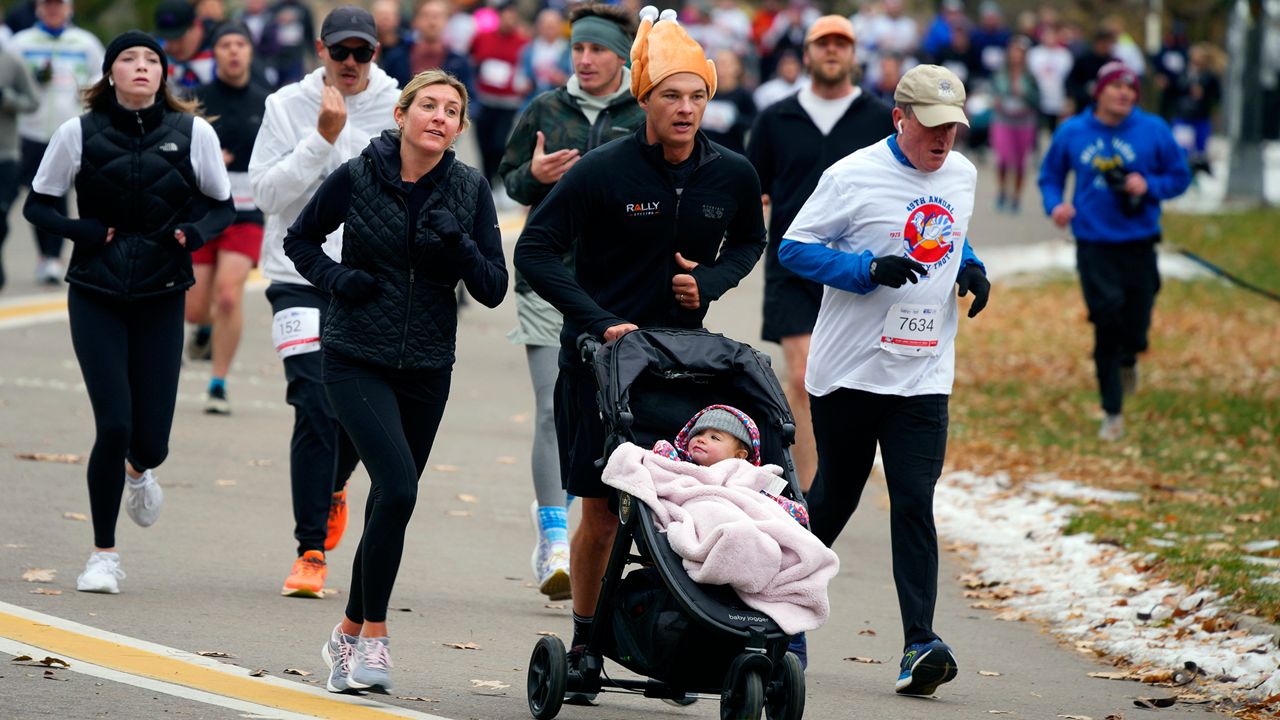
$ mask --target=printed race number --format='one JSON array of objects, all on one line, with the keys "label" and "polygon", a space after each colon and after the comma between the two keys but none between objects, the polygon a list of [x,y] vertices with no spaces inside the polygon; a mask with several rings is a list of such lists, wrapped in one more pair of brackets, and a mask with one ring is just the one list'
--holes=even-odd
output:
[{"label": "printed race number", "polygon": [[319,317],[320,313],[319,308],[303,307],[294,307],[277,312],[273,318],[272,333],[273,343],[280,358],[284,358],[317,351],[320,347]]},{"label": "printed race number", "polygon": [[927,305],[900,303],[892,306],[887,313],[880,343],[882,349],[891,353],[908,356],[933,356],[938,354],[943,323],[943,307],[939,305]]}]

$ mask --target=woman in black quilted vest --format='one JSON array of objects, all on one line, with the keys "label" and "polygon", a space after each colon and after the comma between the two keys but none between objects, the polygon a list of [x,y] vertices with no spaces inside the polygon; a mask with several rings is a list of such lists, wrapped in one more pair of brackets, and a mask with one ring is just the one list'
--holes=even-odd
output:
[{"label": "woman in black quilted vest", "polygon": [[[454,361],[457,309],[454,288],[460,279],[474,299],[495,308],[505,295],[508,279],[491,189],[481,173],[456,160],[450,146],[467,125],[468,96],[462,83],[444,71],[430,70],[416,75],[403,90],[394,112],[399,131],[385,131],[362,152],[328,177],[288,231],[283,247],[299,272],[316,287],[330,291],[333,298],[321,332],[323,380],[335,413],[356,447],[372,479],[364,529],[354,560],[352,585],[344,617],[333,630],[324,651],[331,668],[327,689],[334,692],[391,691],[386,614],[421,476],[445,408]],[[344,227],[340,263],[329,257],[320,246],[340,224]]]},{"label": "woman in black quilted vest", "polygon": [[[115,38],[106,49],[102,78],[84,93],[88,113],[66,122],[55,132],[32,183],[23,214],[33,225],[71,239],[74,247],[66,279],[71,337],[94,413],[96,436],[87,469],[95,548],[76,584],[79,591],[117,593],[124,577],[114,535],[123,492],[128,515],[143,528],[155,522],[164,496],[152,472],[166,458],[179,378],[185,290],[194,283],[190,253],[226,228],[234,217],[228,177],[216,133],[207,121],[194,115],[196,107],[169,94],[166,55],[152,36],[131,30]],[[76,187],[79,219],[68,218],[57,201]]]}]

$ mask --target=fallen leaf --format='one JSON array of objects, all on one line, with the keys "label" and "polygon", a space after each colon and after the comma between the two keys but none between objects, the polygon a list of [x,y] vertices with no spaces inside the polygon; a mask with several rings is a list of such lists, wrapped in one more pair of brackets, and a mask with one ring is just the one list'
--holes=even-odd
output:
[{"label": "fallen leaf", "polygon": [[1056,716],[1065,720],[1092,720],[1091,716],[1073,715],[1065,714],[1061,714]]},{"label": "fallen leaf", "polygon": [[550,631],[538,631],[537,633],[539,636],[558,637],[557,633]]},{"label": "fallen leaf", "polygon": [[50,667],[57,665],[59,665],[65,668],[69,668],[70,664],[64,660],[50,656],[47,656],[40,661],[40,664]]},{"label": "fallen leaf", "polygon": [[509,688],[509,685],[496,680],[482,680],[472,679],[471,682],[474,688],[479,688],[499,690]]},{"label": "fallen leaf", "polygon": [[517,462],[516,458],[509,456],[500,456],[496,458],[496,462],[500,464],[513,465]]},{"label": "fallen leaf", "polygon": [[434,703],[439,702],[439,700],[427,697],[417,696],[395,696],[396,698],[401,700]]},{"label": "fallen leaf", "polygon": [[474,642],[458,643],[441,643],[447,647],[463,650],[477,650],[481,649],[479,645]]},{"label": "fallen leaf", "polygon": [[432,466],[433,471],[445,473],[452,473],[458,471],[458,466],[447,464],[437,464]]},{"label": "fallen leaf", "polygon": [[217,658],[236,658],[237,656],[228,652],[214,650],[216,651],[201,651],[197,652],[197,655],[206,657]]},{"label": "fallen leaf", "polygon": [[1004,710],[988,710],[987,713],[995,715],[1001,715],[1012,714],[1012,711]]},{"label": "fallen leaf", "polygon": [[544,604],[544,608],[549,609],[565,609],[565,605],[561,603],[547,603],[549,604]]},{"label": "fallen leaf", "polygon": [[32,568],[23,572],[22,577],[26,582],[46,583],[53,582],[56,571],[55,569]]},{"label": "fallen leaf", "polygon": [[1177,696],[1177,701],[1186,704],[1205,704],[1211,702],[1211,698],[1207,695],[1196,693],[1185,693]]},{"label": "fallen leaf", "polygon": [[994,677],[998,677],[1002,676],[1002,673],[993,671],[982,671],[978,671],[979,676]]},{"label": "fallen leaf", "polygon": [[872,629],[869,628],[858,631],[858,635],[872,636],[876,636],[876,632]]},{"label": "fallen leaf", "polygon": [[63,518],[65,519],[77,521],[86,521],[89,519],[87,515],[83,513],[67,511],[63,513]]},{"label": "fallen leaf", "polygon": [[23,452],[14,454],[17,459],[33,461],[72,464],[79,464],[84,462],[84,456],[75,454],[64,453],[64,454]]},{"label": "fallen leaf", "polygon": [[462,510],[448,510],[446,513],[447,516],[452,517],[470,517],[474,514],[470,511]]},{"label": "fallen leaf", "polygon": [[1141,708],[1154,709],[1171,707],[1176,704],[1177,700],[1173,697],[1165,697],[1161,698],[1139,698],[1134,700],[1134,705]]},{"label": "fallen leaf", "polygon": [[413,609],[408,607],[398,607],[396,608],[388,608],[389,610],[403,612],[413,612]]},{"label": "fallen leaf", "polygon": [[59,681],[67,681],[67,678],[59,677],[56,674],[53,670],[46,670],[43,675],[43,679],[47,679]]},{"label": "fallen leaf", "polygon": [[273,461],[269,459],[251,459],[248,461],[248,465],[254,467],[272,467]]},{"label": "fallen leaf", "polygon": [[883,662],[876,659],[856,656],[843,658],[846,661],[850,661],[858,663],[871,664],[883,664]]},{"label": "fallen leaf", "polygon": [[219,487],[226,487],[235,486],[237,483],[237,481],[233,479],[215,479],[215,485]]},{"label": "fallen leaf", "polygon": [[27,655],[23,655],[12,658],[11,662],[22,662],[34,660],[31,656]]},{"label": "fallen leaf", "polygon": [[36,588],[30,591],[30,594],[57,596],[62,594],[62,591],[57,589],[52,589],[40,587],[41,588]]},{"label": "fallen leaf", "polygon": [[340,594],[341,590],[334,588],[323,588],[321,591],[321,597],[327,597]]},{"label": "fallen leaf", "polygon": [[255,669],[249,673],[249,677],[262,677],[269,674],[265,669]]},{"label": "fallen leaf", "polygon": [[469,494],[463,493],[456,496],[456,499],[462,502],[467,503],[475,503],[479,501],[476,496]]},{"label": "fallen leaf", "polygon": [[300,669],[294,668],[287,668],[283,671],[284,674],[295,675],[305,677],[310,676],[312,673],[308,671]]},{"label": "fallen leaf", "polygon": [[1135,678],[1130,672],[1111,672],[1092,672],[1088,673],[1089,677],[1112,680],[1131,680]]}]

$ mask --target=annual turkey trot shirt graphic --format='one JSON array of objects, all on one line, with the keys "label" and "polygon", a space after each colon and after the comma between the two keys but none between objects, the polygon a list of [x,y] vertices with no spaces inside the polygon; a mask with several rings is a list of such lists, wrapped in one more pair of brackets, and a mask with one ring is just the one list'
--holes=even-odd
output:
[{"label": "annual turkey trot shirt graphic", "polygon": [[842,253],[910,257],[925,267],[928,274],[897,289],[880,286],[863,295],[826,286],[811,342],[805,385],[810,393],[821,396],[841,387],[902,396],[950,393],[954,374],[954,339],[957,326],[955,283],[974,205],[977,171],[970,161],[953,150],[939,170],[928,174],[901,163],[885,140],[851,154],[829,168],[785,235],[788,240],[823,244]]},{"label": "annual turkey trot shirt graphic", "polygon": [[1080,166],[1090,168],[1093,172],[1092,184],[1097,190],[1107,190],[1104,174],[1112,170],[1132,165],[1137,159],[1137,152],[1130,143],[1117,135],[1109,138],[1098,137],[1081,151],[1079,162]]},{"label": "annual turkey trot shirt graphic", "polygon": [[903,245],[906,255],[928,268],[945,263],[952,255],[958,243],[964,241],[956,224],[954,208],[946,199],[935,196],[918,197],[907,205],[908,216],[902,233]]}]

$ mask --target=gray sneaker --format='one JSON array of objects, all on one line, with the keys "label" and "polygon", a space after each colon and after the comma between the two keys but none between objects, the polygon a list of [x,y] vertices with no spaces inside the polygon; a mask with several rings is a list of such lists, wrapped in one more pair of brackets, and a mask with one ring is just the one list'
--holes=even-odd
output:
[{"label": "gray sneaker", "polygon": [[1098,436],[1101,440],[1109,442],[1116,442],[1123,438],[1124,434],[1124,422],[1122,414],[1106,414],[1099,430]]},{"label": "gray sneaker", "polygon": [[355,651],[358,638],[341,632],[339,626],[335,626],[330,638],[322,648],[322,657],[330,671],[326,686],[329,691],[335,693],[356,693],[356,689],[350,686],[348,682],[351,660]]},{"label": "gray sneaker", "polygon": [[348,686],[356,689],[385,694],[390,693],[392,689],[389,672],[392,664],[389,652],[389,637],[368,637],[360,636],[350,663],[350,673],[347,680]]},{"label": "gray sneaker", "polygon": [[126,509],[129,516],[135,523],[142,527],[148,527],[156,522],[163,500],[163,492],[149,468],[136,480],[126,474]]}]

